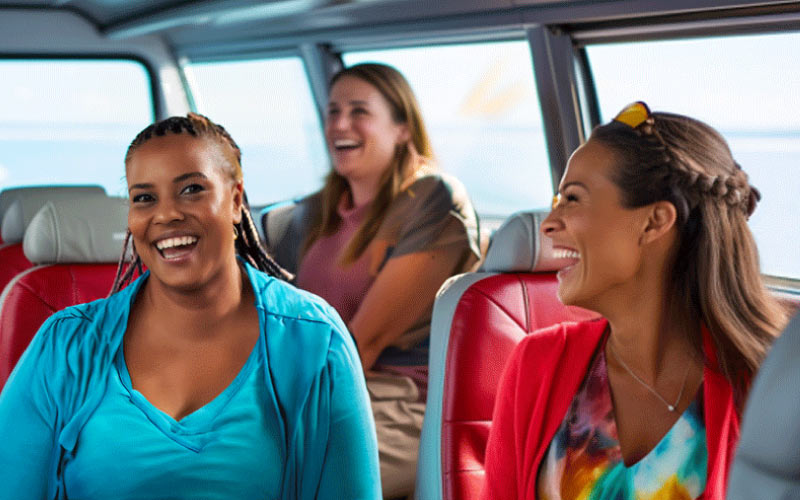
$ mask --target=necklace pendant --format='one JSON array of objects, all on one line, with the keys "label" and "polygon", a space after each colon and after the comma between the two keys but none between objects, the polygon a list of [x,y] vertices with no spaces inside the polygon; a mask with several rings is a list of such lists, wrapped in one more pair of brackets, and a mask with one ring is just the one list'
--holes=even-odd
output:
[{"label": "necklace pendant", "polygon": [[675,411],[675,407],[672,405],[667,405],[670,412],[674,412]]}]

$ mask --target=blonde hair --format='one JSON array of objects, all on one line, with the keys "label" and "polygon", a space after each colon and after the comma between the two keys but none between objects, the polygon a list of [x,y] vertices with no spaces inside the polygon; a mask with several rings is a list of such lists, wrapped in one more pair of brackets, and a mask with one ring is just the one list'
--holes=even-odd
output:
[{"label": "blonde hair", "polygon": [[[378,192],[363,222],[345,249],[340,260],[341,265],[351,265],[365,250],[375,236],[391,204],[405,186],[407,181],[412,178],[425,166],[433,163],[433,151],[417,101],[409,84],[400,72],[387,64],[367,63],[353,66],[340,71],[331,79],[330,88],[344,76],[357,78],[375,87],[388,102],[395,123],[407,125],[411,141],[397,146],[392,162],[380,179]],[[349,186],[345,178],[331,168],[321,191],[321,210],[313,215],[308,235],[303,244],[303,253],[319,238],[333,234],[338,228],[341,220],[336,209],[343,194],[349,191]]]}]

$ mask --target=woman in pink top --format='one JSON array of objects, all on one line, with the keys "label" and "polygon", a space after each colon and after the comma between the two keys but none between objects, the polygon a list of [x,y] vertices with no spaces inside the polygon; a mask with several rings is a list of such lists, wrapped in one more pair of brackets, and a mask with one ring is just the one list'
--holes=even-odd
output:
[{"label": "woman in pink top", "polygon": [[367,378],[377,430],[384,497],[390,498],[409,495],[414,487],[418,441],[424,410],[427,381],[428,336],[435,292],[448,277],[471,268],[479,258],[476,216],[464,189],[457,180],[433,172],[433,153],[416,99],[407,81],[396,69],[382,64],[361,64],[339,71],[332,79],[325,128],[326,139],[333,165],[322,190],[300,201],[291,211],[269,212],[269,217],[285,217],[288,221],[280,241],[270,241],[267,221],[268,247],[280,264],[297,274],[296,285],[324,297],[338,311],[355,337]]}]

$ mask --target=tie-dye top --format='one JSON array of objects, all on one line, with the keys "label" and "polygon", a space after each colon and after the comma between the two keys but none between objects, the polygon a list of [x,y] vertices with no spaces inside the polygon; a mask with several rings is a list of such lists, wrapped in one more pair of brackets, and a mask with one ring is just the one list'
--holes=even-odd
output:
[{"label": "tie-dye top", "polygon": [[[609,386],[602,342],[593,362],[563,421],[550,444],[538,472],[537,483],[538,499],[543,500],[686,500],[698,498],[705,490],[707,473],[707,449],[701,399],[696,398],[654,448],[638,462],[630,466],[625,465],[621,452]],[[702,397],[703,387],[697,392]]]}]

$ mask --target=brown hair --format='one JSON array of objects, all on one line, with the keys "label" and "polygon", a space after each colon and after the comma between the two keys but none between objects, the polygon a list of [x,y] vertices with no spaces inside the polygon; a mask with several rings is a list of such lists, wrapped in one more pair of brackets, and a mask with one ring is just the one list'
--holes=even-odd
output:
[{"label": "brown hair", "polygon": [[679,239],[667,289],[669,312],[683,318],[701,318],[715,344],[720,369],[733,386],[738,404],[743,404],[750,380],[762,362],[770,345],[789,319],[787,312],[767,290],[760,274],[757,248],[747,222],[760,198],[759,192],[749,184],[747,175],[735,161],[725,140],[716,130],[697,120],[676,114],[654,113],[648,120],[634,129],[616,121],[596,128],[590,138],[611,148],[619,158],[612,179],[622,192],[622,203],[629,208],[643,206],[659,201],[668,201],[676,207]]},{"label": "brown hair", "polygon": [[[400,72],[388,65],[373,63],[365,63],[346,68],[335,74],[331,80],[330,87],[343,77],[347,76],[357,78],[375,87],[388,102],[395,123],[408,125],[411,141],[397,146],[392,163],[380,179],[379,190],[365,219],[343,252],[341,263],[345,265],[352,263],[362,254],[376,234],[391,204],[409,179],[433,161],[433,151],[417,101],[409,84]],[[341,220],[336,209],[342,195],[350,189],[346,180],[332,168],[321,191],[321,210],[313,215],[309,233],[303,244],[303,253],[319,238],[333,234],[337,230]]]},{"label": "brown hair", "polygon": [[[153,123],[140,132],[129,146],[125,156],[126,165],[140,146],[154,137],[162,137],[168,134],[188,134],[194,137],[213,141],[220,146],[220,150],[226,161],[223,167],[230,170],[231,177],[236,183],[243,179],[241,164],[241,150],[226,130],[206,117],[195,113],[188,113],[186,117],[172,117]],[[278,278],[288,280],[292,276],[280,267],[264,250],[251,215],[246,195],[243,190],[242,216],[240,222],[233,225],[234,229],[238,236],[235,241],[236,253],[243,259],[258,269]],[[126,286],[134,277],[136,273],[142,274],[142,262],[133,245],[130,231],[128,229],[111,294],[115,293]],[[129,259],[131,264],[125,265]]]}]

